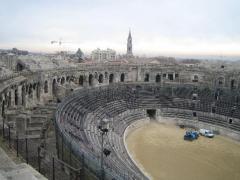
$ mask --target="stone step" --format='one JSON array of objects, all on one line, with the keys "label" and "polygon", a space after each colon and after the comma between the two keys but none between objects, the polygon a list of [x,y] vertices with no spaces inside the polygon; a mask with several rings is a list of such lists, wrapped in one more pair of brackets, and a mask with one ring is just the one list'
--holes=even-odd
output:
[{"label": "stone step", "polygon": [[30,139],[39,139],[41,137],[40,134],[30,134],[32,135],[28,135],[26,136]]},{"label": "stone step", "polygon": [[27,131],[41,131],[43,129],[40,127],[29,127],[28,126]]}]

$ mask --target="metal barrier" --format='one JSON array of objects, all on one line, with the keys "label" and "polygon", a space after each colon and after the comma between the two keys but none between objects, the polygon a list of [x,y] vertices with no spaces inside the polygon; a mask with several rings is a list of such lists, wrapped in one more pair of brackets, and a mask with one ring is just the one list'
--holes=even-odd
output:
[{"label": "metal barrier", "polygon": [[[44,147],[44,143],[42,143],[40,139],[30,139],[26,136],[13,136],[11,132],[12,131],[10,126],[5,124],[1,130],[2,139],[8,147],[16,152],[16,156],[18,157],[37,170],[42,174],[48,179],[57,180],[76,180],[85,179],[84,173],[81,166],[80,159],[76,159],[70,151],[68,157],[63,160],[59,159],[56,155],[47,151]],[[69,159],[66,161],[64,160]]]}]

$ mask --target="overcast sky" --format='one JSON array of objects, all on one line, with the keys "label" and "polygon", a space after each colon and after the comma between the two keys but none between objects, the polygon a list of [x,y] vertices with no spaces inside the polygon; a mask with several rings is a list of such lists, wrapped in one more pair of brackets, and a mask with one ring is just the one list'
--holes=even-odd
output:
[{"label": "overcast sky", "polygon": [[[240,55],[240,0],[0,0],[0,48],[10,48],[14,47],[36,51],[76,50],[79,46],[85,52],[89,52],[96,48],[110,48],[114,49],[119,53],[126,53],[126,44],[129,28],[131,28],[133,40],[133,50],[134,54],[144,55],[211,55]],[[60,37],[64,43],[60,46],[49,42],[53,40],[59,40]]]}]

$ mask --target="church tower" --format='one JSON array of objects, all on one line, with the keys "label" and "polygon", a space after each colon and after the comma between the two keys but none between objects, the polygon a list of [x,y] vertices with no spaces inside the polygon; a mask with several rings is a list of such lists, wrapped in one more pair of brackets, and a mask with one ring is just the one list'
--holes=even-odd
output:
[{"label": "church tower", "polygon": [[132,39],[131,32],[129,29],[129,33],[127,41],[127,57],[130,57],[128,58],[133,57],[132,48]]}]

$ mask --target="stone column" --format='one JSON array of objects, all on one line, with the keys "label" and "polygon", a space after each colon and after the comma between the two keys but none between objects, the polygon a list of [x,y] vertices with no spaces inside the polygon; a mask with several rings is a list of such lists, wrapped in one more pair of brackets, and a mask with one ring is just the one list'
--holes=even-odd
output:
[{"label": "stone column", "polygon": [[22,106],[22,85],[20,85],[16,88],[18,88],[18,106]]}]

